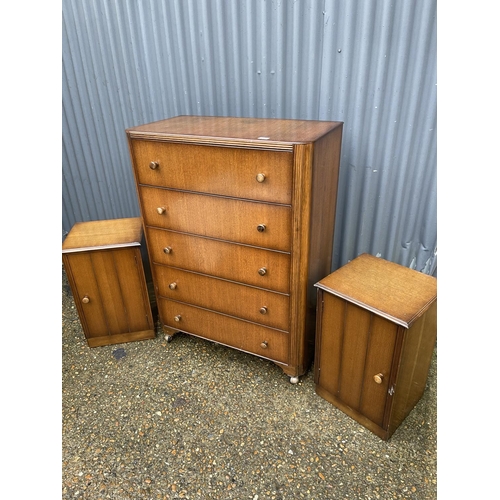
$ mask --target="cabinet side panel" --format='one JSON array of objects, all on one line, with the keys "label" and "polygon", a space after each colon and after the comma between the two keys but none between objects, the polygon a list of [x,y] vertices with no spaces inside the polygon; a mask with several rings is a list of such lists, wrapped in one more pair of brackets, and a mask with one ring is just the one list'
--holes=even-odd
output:
[{"label": "cabinet side panel", "polygon": [[[385,406],[388,395],[392,363],[398,327],[399,326],[379,316],[373,315],[370,331],[369,345],[367,355],[363,380],[363,387],[360,406],[360,412],[382,428]],[[382,374],[382,382],[379,384],[375,382],[374,376]]]},{"label": "cabinet side panel", "polygon": [[366,356],[372,315],[368,311],[346,302],[346,307],[344,331],[344,339],[342,349],[342,363],[340,375],[340,389],[339,398],[351,408],[358,410],[361,398],[361,393],[363,385],[363,375],[365,371]]},{"label": "cabinet side panel", "polygon": [[401,359],[396,384],[393,405],[389,423],[389,430],[391,434],[403,421],[420,399],[425,389],[433,351],[436,343],[437,327],[437,301],[435,301],[425,313],[407,330],[402,348]]},{"label": "cabinet side panel", "polygon": [[[79,313],[81,323],[87,338],[104,336],[109,334],[109,332],[102,304],[100,293],[92,263],[90,253],[83,253],[65,254],[64,261],[69,281],[72,286],[73,297]],[[89,299],[89,303],[83,303],[82,300],[86,295]]]},{"label": "cabinet side panel", "polygon": [[341,365],[341,358],[344,328],[345,301],[333,295],[321,291],[322,297],[320,325],[321,323],[321,330],[318,337],[321,345],[317,346],[318,351],[316,361],[317,384],[333,396],[338,396],[339,388],[339,381]]},{"label": "cabinet side panel", "polygon": [[102,303],[108,325],[109,331],[111,335],[130,331],[125,311],[125,306],[119,280],[117,265],[115,260],[113,251],[100,251],[91,254],[91,258],[102,301]]},{"label": "cabinet side panel", "polygon": [[119,289],[116,293],[120,292],[122,297],[124,308],[124,312],[128,325],[128,332],[134,332],[151,329],[153,328],[152,318],[142,264],[140,251],[137,247],[136,249],[131,249],[117,250],[113,252],[116,266],[119,283]]}]

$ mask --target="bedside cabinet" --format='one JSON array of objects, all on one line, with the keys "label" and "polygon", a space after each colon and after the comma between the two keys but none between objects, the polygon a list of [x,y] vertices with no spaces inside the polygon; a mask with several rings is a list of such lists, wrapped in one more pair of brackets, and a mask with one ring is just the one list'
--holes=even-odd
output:
[{"label": "bedside cabinet", "polygon": [[204,338],[276,362],[295,384],[312,362],[316,303],[315,282],[330,271],[342,132],[342,122],[216,117],[181,116],[131,128],[126,131],[149,254],[160,319],[168,341],[178,331]]},{"label": "bedside cabinet", "polygon": [[390,437],[420,399],[425,389],[437,333],[437,280],[430,276],[364,253],[317,283],[318,291],[315,367],[314,372],[316,393],[334,405],[385,441]]},{"label": "bedside cabinet", "polygon": [[62,254],[63,262],[83,330],[89,346],[93,347],[156,338],[141,255],[142,226],[140,217],[76,223],[68,234],[62,245]]}]

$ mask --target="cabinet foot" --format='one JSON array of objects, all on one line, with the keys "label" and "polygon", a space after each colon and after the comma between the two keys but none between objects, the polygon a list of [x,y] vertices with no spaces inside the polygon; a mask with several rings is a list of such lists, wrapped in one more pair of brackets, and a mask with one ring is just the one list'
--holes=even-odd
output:
[{"label": "cabinet foot", "polygon": [[165,326],[163,326],[163,330],[165,338],[165,339],[167,342],[168,343],[172,342],[173,339],[175,334],[179,332],[177,331]]},{"label": "cabinet foot", "polygon": [[290,383],[293,384],[297,384],[299,381],[299,377],[297,376],[294,376],[290,377]]}]

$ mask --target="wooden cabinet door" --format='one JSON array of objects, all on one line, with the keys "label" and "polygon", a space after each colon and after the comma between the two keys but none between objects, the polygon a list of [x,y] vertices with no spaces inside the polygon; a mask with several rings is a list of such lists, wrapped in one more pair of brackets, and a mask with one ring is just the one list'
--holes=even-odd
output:
[{"label": "wooden cabinet door", "polygon": [[392,396],[389,384],[391,377],[392,364],[398,329],[397,325],[385,319],[340,298],[324,292],[322,312],[321,350],[319,362],[320,369],[317,383],[330,394],[352,409],[360,413],[379,426],[383,428],[385,410]]},{"label": "wooden cabinet door", "polygon": [[144,331],[153,328],[148,306],[145,286],[141,277],[142,267],[139,268],[140,250],[133,248],[107,250],[66,254],[65,257],[70,269],[69,279],[73,284],[72,288],[82,321],[82,325],[87,338],[93,338]]},{"label": "wooden cabinet door", "polygon": [[99,287],[93,267],[92,260],[92,254],[87,252],[83,252],[64,255],[65,267],[70,281],[75,303],[78,309],[83,329],[87,338],[96,337],[100,337],[108,334],[108,329],[105,314],[102,303]]}]

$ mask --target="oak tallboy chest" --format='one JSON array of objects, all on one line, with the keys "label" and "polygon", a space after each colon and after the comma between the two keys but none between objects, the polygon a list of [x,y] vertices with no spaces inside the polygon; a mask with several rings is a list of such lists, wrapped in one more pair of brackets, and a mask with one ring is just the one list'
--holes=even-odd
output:
[{"label": "oak tallboy chest", "polygon": [[342,122],[189,116],[177,117],[131,128],[126,130],[153,278],[160,320],[169,341],[178,330],[271,360],[281,367],[293,383],[308,369],[313,357],[316,299],[314,283],[330,273],[342,132]]}]

